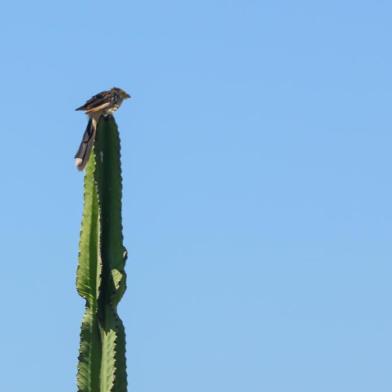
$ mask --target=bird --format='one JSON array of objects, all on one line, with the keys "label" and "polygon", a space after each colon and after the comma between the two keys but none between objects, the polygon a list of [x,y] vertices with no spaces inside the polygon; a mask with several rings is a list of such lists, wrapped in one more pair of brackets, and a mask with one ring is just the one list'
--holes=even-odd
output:
[{"label": "bird", "polygon": [[75,109],[77,111],[84,111],[89,118],[89,120],[80,145],[75,155],[75,164],[78,170],[82,171],[85,167],[88,161],[94,143],[97,125],[101,116],[105,117],[115,112],[121,105],[124,100],[132,97],[123,90],[116,87],[114,87],[109,90],[103,91],[95,95],[87,101],[81,106]]}]

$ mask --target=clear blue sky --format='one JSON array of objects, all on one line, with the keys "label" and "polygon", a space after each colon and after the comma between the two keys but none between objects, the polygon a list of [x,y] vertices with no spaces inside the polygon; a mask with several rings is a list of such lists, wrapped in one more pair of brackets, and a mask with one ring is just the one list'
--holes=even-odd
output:
[{"label": "clear blue sky", "polygon": [[84,115],[73,110],[96,92],[118,85],[133,95],[116,115],[122,137],[124,188],[124,237],[129,251],[127,291],[119,309],[127,330],[129,391],[142,392],[390,392],[392,388],[392,263],[391,105],[392,101],[391,3],[387,1],[221,1],[58,1],[41,0],[4,2],[1,14],[1,165],[0,222],[2,281],[0,288],[2,302],[0,391],[74,392],[80,324],[84,305],[74,289],[82,204],[83,176],[74,169],[73,157],[87,122]]}]

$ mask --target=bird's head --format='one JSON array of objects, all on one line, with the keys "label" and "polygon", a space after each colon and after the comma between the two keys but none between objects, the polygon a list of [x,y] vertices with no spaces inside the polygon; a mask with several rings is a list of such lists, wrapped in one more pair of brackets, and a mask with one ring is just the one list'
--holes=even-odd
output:
[{"label": "bird's head", "polygon": [[123,90],[119,88],[115,87],[114,87],[110,90],[114,93],[118,94],[120,98],[124,100],[125,99],[131,98],[131,96]]}]

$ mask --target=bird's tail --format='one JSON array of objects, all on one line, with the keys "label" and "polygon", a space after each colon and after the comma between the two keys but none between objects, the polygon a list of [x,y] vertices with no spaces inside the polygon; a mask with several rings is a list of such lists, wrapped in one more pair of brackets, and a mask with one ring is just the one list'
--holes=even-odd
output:
[{"label": "bird's tail", "polygon": [[90,118],[83,136],[82,140],[75,156],[75,164],[78,170],[82,171],[85,167],[88,161],[94,142],[96,130],[96,122]]}]

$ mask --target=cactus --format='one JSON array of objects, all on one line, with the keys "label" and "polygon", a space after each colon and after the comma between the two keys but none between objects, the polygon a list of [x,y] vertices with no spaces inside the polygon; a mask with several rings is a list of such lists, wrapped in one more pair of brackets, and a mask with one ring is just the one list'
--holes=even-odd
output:
[{"label": "cactus", "polygon": [[79,295],[87,301],[80,334],[80,346],[77,379],[78,392],[127,392],[125,348],[125,333],[123,324],[117,313],[117,306],[126,288],[126,275],[124,269],[127,252],[123,245],[121,211],[122,183],[120,157],[120,141],[117,125],[112,115],[100,119],[97,128],[94,147],[87,165],[84,181],[84,206],[81,231],[76,284]]}]

